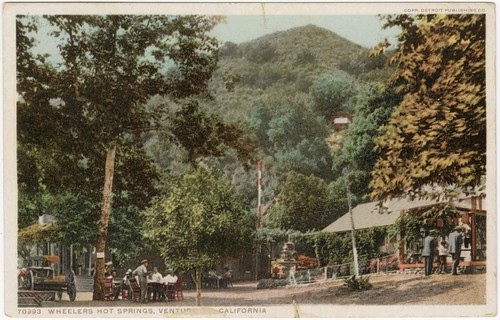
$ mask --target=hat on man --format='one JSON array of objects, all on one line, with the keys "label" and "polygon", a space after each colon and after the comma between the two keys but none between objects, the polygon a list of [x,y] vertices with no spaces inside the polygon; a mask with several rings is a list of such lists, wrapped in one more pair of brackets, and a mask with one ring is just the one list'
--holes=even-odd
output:
[{"label": "hat on man", "polygon": [[149,260],[147,259],[143,259],[141,262],[141,264],[148,263],[149,263]]},{"label": "hat on man", "polygon": [[130,274],[132,271],[133,270],[129,269],[126,271],[126,274]]},{"label": "hat on man", "polygon": [[114,264],[112,262],[112,261],[109,261],[104,264],[107,266]]},{"label": "hat on man", "polygon": [[432,235],[437,235],[438,233],[438,231],[434,229],[430,231],[429,234]]}]

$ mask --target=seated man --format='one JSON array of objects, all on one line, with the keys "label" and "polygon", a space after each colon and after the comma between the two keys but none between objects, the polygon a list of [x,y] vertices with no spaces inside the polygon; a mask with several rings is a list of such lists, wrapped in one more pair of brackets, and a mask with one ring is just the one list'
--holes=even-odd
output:
[{"label": "seated man", "polygon": [[165,287],[166,294],[166,298],[171,300],[174,299],[173,293],[174,287],[169,288],[168,285],[176,283],[178,279],[178,277],[169,270],[165,271],[165,277],[163,277],[163,284]]},{"label": "seated man", "polygon": [[153,299],[151,300],[156,301],[160,301],[161,296],[162,282],[163,279],[161,274],[158,272],[158,268],[154,266],[153,271],[148,280],[148,287],[152,289]]}]

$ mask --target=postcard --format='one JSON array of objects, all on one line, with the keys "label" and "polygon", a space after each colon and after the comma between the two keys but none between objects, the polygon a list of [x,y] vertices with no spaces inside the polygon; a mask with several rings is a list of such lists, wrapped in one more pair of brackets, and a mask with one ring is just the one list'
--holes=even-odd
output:
[{"label": "postcard", "polygon": [[3,12],[4,128],[4,312],[8,318],[162,318],[167,317],[264,318],[494,317],[497,313],[497,280],[495,23],[495,4],[475,2],[423,3],[41,3],[5,3]]}]

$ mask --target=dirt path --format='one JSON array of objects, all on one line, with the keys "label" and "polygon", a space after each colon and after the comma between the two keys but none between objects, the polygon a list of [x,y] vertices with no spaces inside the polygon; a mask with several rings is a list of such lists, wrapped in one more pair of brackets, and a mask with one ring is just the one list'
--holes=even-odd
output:
[{"label": "dirt path", "polygon": [[[421,275],[403,274],[373,276],[369,279],[374,288],[361,292],[351,292],[343,288],[343,281],[336,280],[321,284],[302,285],[297,287],[274,289],[256,289],[256,282],[235,283],[234,288],[217,290],[206,290],[202,292],[202,306],[264,306],[290,304],[294,295],[299,303],[304,304],[359,305],[416,305],[420,304],[433,305],[477,305],[486,304],[486,274],[477,274],[452,276],[448,274],[426,277]],[[55,306],[73,307],[82,306],[140,306],[140,304],[126,301],[91,301],[91,293],[80,293],[76,302],[63,301],[59,302]],[[148,303],[149,306],[161,305],[166,306],[195,306],[195,293],[192,289],[184,292],[185,299],[181,301],[154,303]]]}]

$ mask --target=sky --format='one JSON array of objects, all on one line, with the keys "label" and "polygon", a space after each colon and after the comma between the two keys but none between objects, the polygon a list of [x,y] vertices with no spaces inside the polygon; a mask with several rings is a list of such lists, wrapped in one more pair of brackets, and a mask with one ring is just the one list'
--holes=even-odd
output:
[{"label": "sky", "polygon": [[397,28],[393,28],[385,30],[382,29],[383,23],[378,16],[372,15],[339,15],[331,16],[312,15],[266,16],[261,15],[257,16],[227,16],[227,23],[219,24],[212,33],[222,41],[230,41],[236,43],[240,43],[252,40],[264,35],[278,31],[283,31],[292,28],[312,24],[330,30],[343,37],[355,43],[368,48],[372,47],[387,38],[393,41],[399,32]]}]

